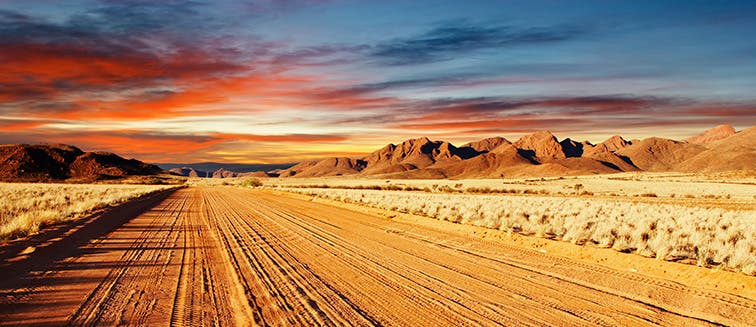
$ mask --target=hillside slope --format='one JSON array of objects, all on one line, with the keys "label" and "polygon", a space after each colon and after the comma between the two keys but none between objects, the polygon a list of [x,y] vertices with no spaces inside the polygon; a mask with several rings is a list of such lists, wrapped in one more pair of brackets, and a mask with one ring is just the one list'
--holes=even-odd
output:
[{"label": "hillside slope", "polygon": [[0,181],[23,182],[56,181],[72,179],[88,181],[119,178],[131,175],[149,175],[156,174],[162,171],[159,167],[145,163],[135,159],[126,159],[115,154],[106,152],[85,152],[73,146],[61,144],[6,144],[0,146]]}]

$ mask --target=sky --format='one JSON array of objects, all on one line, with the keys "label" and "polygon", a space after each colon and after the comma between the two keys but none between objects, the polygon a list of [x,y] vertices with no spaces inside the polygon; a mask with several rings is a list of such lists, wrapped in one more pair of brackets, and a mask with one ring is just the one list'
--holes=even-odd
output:
[{"label": "sky", "polygon": [[549,130],[558,137],[599,142],[617,133],[629,139],[656,136],[680,139],[722,123],[741,129],[756,125],[756,1],[350,1],[304,0],[260,1],[98,1],[0,0],[0,143],[67,143],[88,150],[108,151],[154,163],[193,162],[283,163],[333,156],[359,156],[389,144],[423,136],[460,144],[492,136],[503,136],[511,140],[537,130]]}]

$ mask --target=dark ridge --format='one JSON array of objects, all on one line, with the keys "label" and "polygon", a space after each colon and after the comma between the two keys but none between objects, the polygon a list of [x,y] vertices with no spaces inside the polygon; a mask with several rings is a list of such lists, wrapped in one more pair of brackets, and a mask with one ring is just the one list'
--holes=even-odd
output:
[{"label": "dark ridge", "polygon": [[87,181],[96,180],[118,179],[131,175],[154,175],[162,171],[159,167],[147,164],[134,159],[126,159],[112,153],[104,152],[85,152],[73,146],[57,144],[8,144],[0,146],[0,181],[21,182],[31,182],[60,181],[70,179],[83,180]]}]

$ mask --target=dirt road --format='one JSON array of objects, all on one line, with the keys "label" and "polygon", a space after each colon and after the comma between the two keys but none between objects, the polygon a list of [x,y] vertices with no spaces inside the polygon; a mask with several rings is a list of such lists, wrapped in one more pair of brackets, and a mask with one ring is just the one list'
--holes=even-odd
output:
[{"label": "dirt road", "polygon": [[[0,288],[0,325],[138,325],[143,326],[256,325],[401,325],[405,326],[460,325],[660,325],[689,326],[717,324],[734,325],[756,325],[756,301],[727,294],[690,288],[680,284],[496,243],[273,193],[227,187],[179,189],[153,207],[107,233],[95,236],[46,266],[40,263],[21,276],[5,276]],[[29,250],[5,261],[9,269],[35,254]]]}]

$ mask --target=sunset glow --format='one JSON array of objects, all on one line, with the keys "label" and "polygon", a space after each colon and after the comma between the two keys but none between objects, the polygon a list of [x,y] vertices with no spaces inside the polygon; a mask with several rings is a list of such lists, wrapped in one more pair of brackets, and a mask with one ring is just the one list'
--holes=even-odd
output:
[{"label": "sunset glow", "polygon": [[87,150],[105,150],[151,162],[201,162],[284,163],[331,156],[357,156],[405,139],[426,136],[459,144],[491,136],[517,137],[544,128],[561,137],[576,137],[598,142],[617,133],[629,139],[651,136],[683,138],[718,124],[730,124],[739,129],[756,125],[756,77],[755,4],[694,1],[634,4],[603,1],[579,6],[565,2],[326,1],[225,1],[221,2],[147,1],[78,1],[65,3],[34,1],[0,1],[0,143],[70,143]]}]

